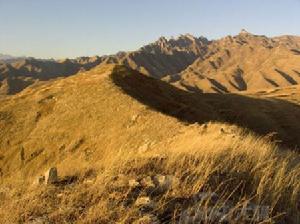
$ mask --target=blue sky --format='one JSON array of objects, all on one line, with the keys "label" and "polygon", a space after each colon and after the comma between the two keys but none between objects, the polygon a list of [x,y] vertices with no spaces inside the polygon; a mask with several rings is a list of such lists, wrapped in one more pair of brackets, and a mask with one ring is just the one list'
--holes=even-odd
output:
[{"label": "blue sky", "polygon": [[80,0],[0,0],[0,53],[31,56],[43,58],[58,58],[110,54],[122,50],[134,50],[145,44],[153,41],[162,36],[168,37],[186,33],[190,33],[198,36],[202,35],[210,38],[218,38],[229,34],[234,35],[244,28],[253,33],[271,36],[286,34],[300,35],[300,0]]}]

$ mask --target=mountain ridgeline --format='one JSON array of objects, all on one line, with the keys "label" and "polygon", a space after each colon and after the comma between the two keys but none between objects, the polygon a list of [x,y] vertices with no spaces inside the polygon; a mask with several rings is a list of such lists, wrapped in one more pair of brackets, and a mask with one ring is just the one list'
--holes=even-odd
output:
[{"label": "mountain ridgeline", "polygon": [[128,52],[120,52],[115,55],[88,57],[60,60],[42,60],[31,58],[22,58],[18,60],[0,62],[0,95],[9,95],[18,93],[28,86],[51,79],[73,75],[81,71],[86,71],[102,64],[122,64],[145,75],[165,81],[177,87],[188,91],[225,93],[239,91],[254,90],[295,85],[300,82],[300,37],[292,36],[284,36],[269,38],[265,36],[255,35],[243,30],[238,35],[225,37],[217,40],[209,40],[203,37],[198,38],[188,34],[168,39],[161,37],[155,42],[142,47],[136,51]]}]

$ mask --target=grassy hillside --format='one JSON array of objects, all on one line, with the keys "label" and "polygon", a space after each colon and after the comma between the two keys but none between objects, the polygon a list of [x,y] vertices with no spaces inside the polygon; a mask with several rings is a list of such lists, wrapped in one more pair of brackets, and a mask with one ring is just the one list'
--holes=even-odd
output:
[{"label": "grassy hillside", "polygon": [[[131,223],[143,217],[138,223],[170,223],[182,218],[184,211],[195,207],[195,196],[201,192],[214,192],[220,196],[215,204],[230,203],[232,212],[249,202],[270,207],[270,219],[265,223],[299,223],[300,217],[298,206],[300,192],[299,181],[300,170],[298,153],[290,151],[300,145],[299,128],[295,121],[300,119],[300,108],[294,100],[288,101],[260,96],[256,93],[251,96],[229,94],[225,95],[190,93],[178,89],[165,83],[145,76],[121,66],[98,66],[88,72],[83,72],[71,77],[46,83],[40,86],[30,87],[19,94],[0,100],[0,223],[31,223],[40,221],[46,223]],[[60,180],[53,186],[39,185],[35,183],[38,177],[51,167],[57,167]],[[143,178],[155,179],[156,175],[162,175],[172,180],[165,192],[143,183]],[[152,205],[142,209],[137,202],[141,197],[150,197]],[[206,200],[201,205],[205,211],[211,202]]]}]

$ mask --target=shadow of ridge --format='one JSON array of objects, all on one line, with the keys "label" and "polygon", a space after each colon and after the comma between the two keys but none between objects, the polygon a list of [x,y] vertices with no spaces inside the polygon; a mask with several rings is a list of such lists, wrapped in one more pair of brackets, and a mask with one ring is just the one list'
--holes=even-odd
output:
[{"label": "shadow of ridge", "polygon": [[296,122],[300,120],[300,106],[283,100],[275,99],[259,99],[237,94],[195,93],[188,92],[175,87],[165,82],[143,75],[136,71],[127,68],[123,66],[116,66],[111,75],[112,81],[121,88],[123,92],[134,98],[138,101],[154,110],[158,111],[167,115],[172,116],[184,122],[192,124],[196,122],[201,124],[209,121],[224,122],[240,126],[252,131],[260,135],[265,135],[272,132],[276,132],[283,145],[293,148],[297,148],[300,144],[300,125]]},{"label": "shadow of ridge", "polygon": [[297,85],[299,83],[288,74],[278,69],[275,69],[275,71],[281,75],[289,84],[293,85]]}]

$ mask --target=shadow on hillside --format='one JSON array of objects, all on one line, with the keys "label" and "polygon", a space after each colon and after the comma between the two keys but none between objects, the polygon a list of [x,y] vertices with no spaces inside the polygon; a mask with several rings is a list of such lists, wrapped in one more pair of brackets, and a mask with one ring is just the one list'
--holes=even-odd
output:
[{"label": "shadow on hillside", "polygon": [[243,127],[253,131],[261,135],[265,135],[274,132],[278,132],[278,139],[282,140],[283,144],[290,147],[295,148],[300,145],[300,127],[299,123],[300,117],[300,106],[289,102],[277,99],[258,99],[236,94],[196,93],[188,92],[177,88],[165,82],[142,75],[136,71],[130,70],[122,66],[116,66],[111,76],[114,83],[121,88],[124,92],[152,109],[174,117],[186,123],[204,123],[210,121],[214,121],[225,122]]},{"label": "shadow on hillside", "polygon": [[298,84],[296,80],[291,77],[290,75],[278,69],[275,69],[275,71],[281,75],[288,83],[292,85],[296,85]]}]

